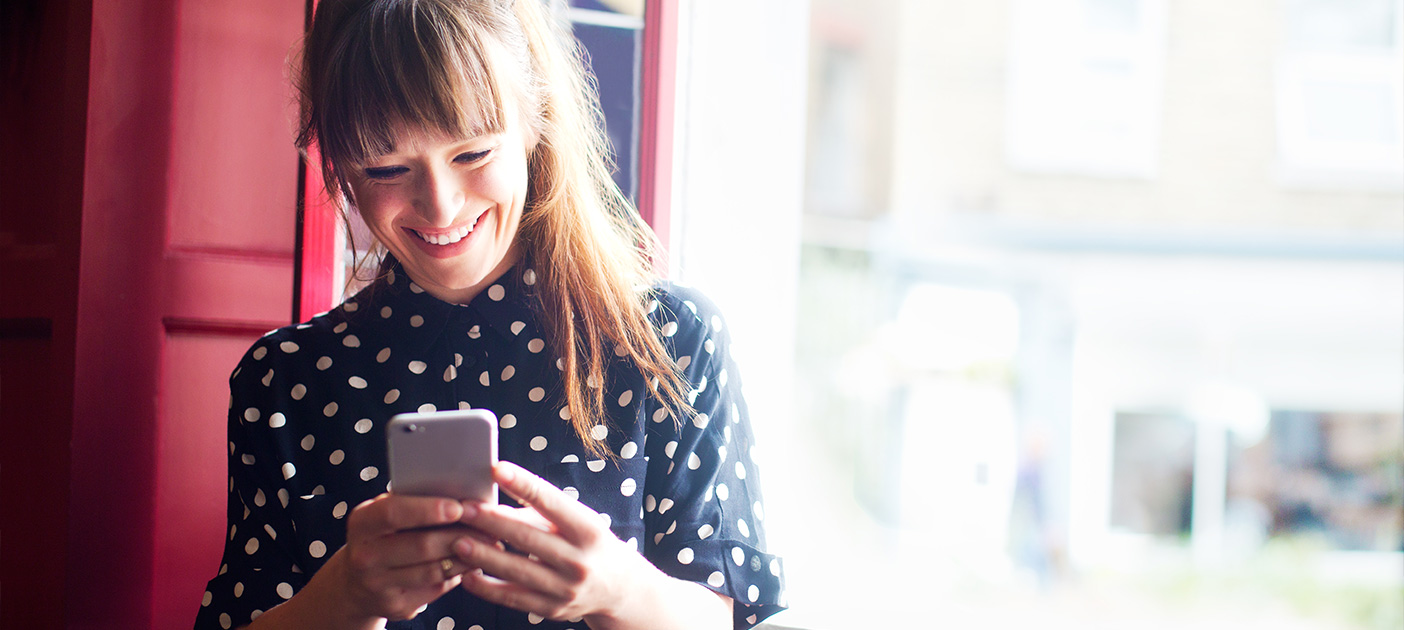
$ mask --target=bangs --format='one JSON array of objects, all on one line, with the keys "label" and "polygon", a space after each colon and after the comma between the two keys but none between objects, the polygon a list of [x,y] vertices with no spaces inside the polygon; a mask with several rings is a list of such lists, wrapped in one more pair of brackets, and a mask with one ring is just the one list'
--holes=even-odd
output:
[{"label": "bangs", "polygon": [[459,139],[500,132],[505,128],[501,83],[483,30],[459,11],[451,11],[436,2],[377,2],[353,17],[324,65],[326,91],[317,102],[323,106],[314,119],[323,158],[335,165],[361,164],[394,150],[394,129],[419,129]]}]

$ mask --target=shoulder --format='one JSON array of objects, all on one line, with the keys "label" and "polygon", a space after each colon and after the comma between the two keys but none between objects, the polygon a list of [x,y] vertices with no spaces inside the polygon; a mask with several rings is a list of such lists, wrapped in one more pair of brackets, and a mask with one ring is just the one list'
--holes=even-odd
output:
[{"label": "shoulder", "polygon": [[345,349],[357,341],[348,335],[344,335],[358,307],[356,302],[349,301],[304,322],[290,325],[271,330],[253,342],[244,354],[231,378],[237,378],[241,373],[253,367],[263,366],[287,369],[302,365],[313,366],[320,358]]},{"label": "shoulder", "polygon": [[726,329],[725,320],[719,307],[702,291],[693,287],[673,282],[664,281],[657,284],[652,288],[652,296],[658,305],[649,304],[650,316],[665,335],[669,337],[679,335],[690,337],[695,335],[714,336]]}]

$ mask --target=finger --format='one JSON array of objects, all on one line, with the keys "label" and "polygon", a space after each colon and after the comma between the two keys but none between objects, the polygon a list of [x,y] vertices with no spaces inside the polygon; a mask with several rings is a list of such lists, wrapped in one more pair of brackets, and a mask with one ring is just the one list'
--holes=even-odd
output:
[{"label": "finger", "polygon": [[405,530],[384,536],[374,546],[372,555],[376,564],[390,568],[412,566],[453,557],[452,545],[458,540],[466,538],[474,540],[476,544],[492,545],[496,540],[476,530],[463,526],[454,526],[440,529]]},{"label": "finger", "polygon": [[502,507],[496,507],[485,511],[473,519],[472,527],[497,540],[501,540],[514,549],[535,556],[547,564],[557,568],[571,568],[578,564],[579,549],[554,531],[554,526],[549,530],[540,527],[540,516],[534,513]]},{"label": "finger", "polygon": [[464,574],[461,579],[461,587],[483,600],[520,611],[535,612],[547,618],[555,617],[551,613],[559,608],[559,601],[548,595],[514,583],[495,578],[478,571],[471,571]]},{"label": "finger", "polygon": [[465,564],[478,568],[487,574],[506,582],[512,583],[537,592],[560,595],[566,591],[566,582],[563,577],[536,558],[506,551],[495,546],[464,542],[454,543],[453,549],[458,558]]},{"label": "finger", "polygon": [[384,493],[357,506],[351,516],[348,525],[348,541],[380,536],[400,530],[443,525],[458,521],[463,515],[463,505],[457,501],[445,498],[412,496]]},{"label": "finger", "polygon": [[534,474],[510,462],[502,461],[494,466],[493,473],[499,487],[523,505],[532,507],[542,516],[551,522],[564,538],[577,543],[591,541],[597,536],[602,526],[597,513]]}]

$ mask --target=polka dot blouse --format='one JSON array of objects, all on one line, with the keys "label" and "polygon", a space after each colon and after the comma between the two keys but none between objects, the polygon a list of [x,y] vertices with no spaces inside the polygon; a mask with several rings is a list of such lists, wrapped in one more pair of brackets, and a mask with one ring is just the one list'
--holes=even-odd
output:
[{"label": "polka dot blouse", "polygon": [[[335,309],[302,324],[273,331],[252,345],[230,378],[228,526],[222,563],[204,594],[196,628],[236,628],[293,596],[345,541],[346,518],[352,507],[387,490],[385,425],[395,413],[486,407],[499,417],[499,456],[533,471],[601,514],[621,540],[630,541],[654,566],[679,579],[696,582],[735,600],[735,628],[749,628],[784,607],[781,559],[765,551],[764,514],[750,428],[737,371],[728,354],[728,329],[712,304],[694,290],[668,283],[654,290],[649,313],[689,385],[696,416],[679,422],[625,359],[616,360],[605,379],[608,418],[590,433],[619,456],[618,464],[592,458],[565,418],[560,365],[534,315],[535,272],[520,264],[465,306],[444,303],[395,272]],[[439,630],[586,629],[584,622],[557,622],[487,603],[459,588],[431,603],[413,620],[389,623],[389,628]]]}]

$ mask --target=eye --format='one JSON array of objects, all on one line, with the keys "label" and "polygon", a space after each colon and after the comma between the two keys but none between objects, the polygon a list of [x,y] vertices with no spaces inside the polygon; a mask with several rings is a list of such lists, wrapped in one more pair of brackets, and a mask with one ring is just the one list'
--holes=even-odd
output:
[{"label": "eye", "polygon": [[461,153],[454,158],[454,161],[461,164],[469,164],[477,162],[481,160],[490,154],[491,150],[486,150]]},{"label": "eye", "polygon": [[376,180],[388,180],[393,178],[410,170],[403,166],[387,166],[385,167],[375,167],[365,168],[363,171],[366,177]]}]

